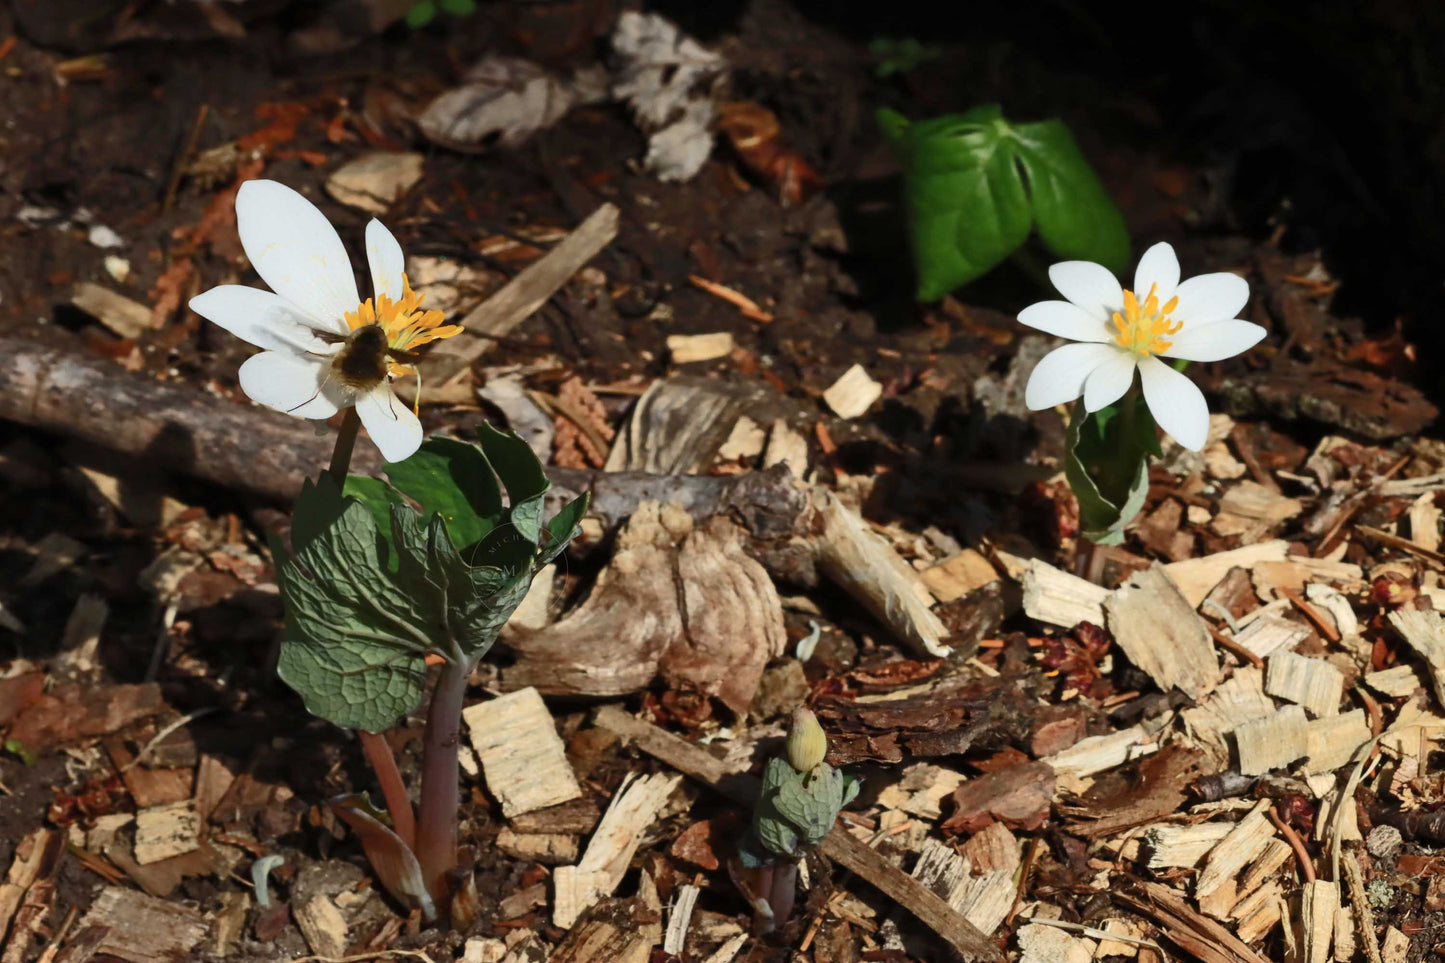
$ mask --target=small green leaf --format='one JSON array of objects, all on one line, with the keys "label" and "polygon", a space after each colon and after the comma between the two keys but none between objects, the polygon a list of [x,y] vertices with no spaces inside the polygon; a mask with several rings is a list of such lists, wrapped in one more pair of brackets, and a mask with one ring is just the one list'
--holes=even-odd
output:
[{"label": "small green leaf", "polygon": [[1143,508],[1149,490],[1148,457],[1159,452],[1156,427],[1147,405],[1137,392],[1131,392],[1119,405],[1134,405],[1133,418],[1122,417],[1118,406],[1109,406],[1091,415],[1084,410],[1082,400],[1076,402],[1071,414],[1066,440],[1065,474],[1079,503],[1082,534],[1098,545],[1114,545],[1123,542],[1125,528]]},{"label": "small green leaf", "polygon": [[485,537],[501,519],[503,505],[497,478],[487,458],[477,446],[453,439],[435,438],[426,441],[416,453],[406,460],[387,464],[387,476],[395,488],[418,503],[423,515],[441,514],[455,545],[463,549],[475,544]]},{"label": "small green leaf", "polygon": [[1129,260],[1129,239],[1123,216],[1079,148],[1067,127],[1056,119],[1012,127],[1018,158],[1026,174],[1034,222],[1041,241],[1062,259],[1080,259],[1098,262],[1117,274],[1123,271]]},{"label": "small green leaf", "polygon": [[307,546],[314,538],[333,524],[346,507],[340,488],[331,474],[324,470],[316,480],[306,479],[294,506],[291,530],[291,541],[294,548],[299,551]]},{"label": "small green leaf", "polygon": [[563,506],[552,518],[545,527],[541,553],[537,565],[542,566],[547,564],[555,558],[580,531],[580,522],[585,517],[590,500],[590,493],[584,493]]},{"label": "small green leaf", "polygon": [[477,6],[475,0],[440,0],[441,9],[454,16],[463,17],[475,13]]},{"label": "small green leaf", "polygon": [[484,422],[478,428],[478,436],[483,451],[506,490],[510,504],[510,518],[523,538],[536,545],[540,537],[544,495],[551,485],[539,460],[528,444],[514,432],[501,433]]},{"label": "small green leaf", "polygon": [[405,18],[407,25],[414,29],[420,29],[430,23],[436,15],[437,10],[433,0],[422,0],[410,7],[407,12]]}]

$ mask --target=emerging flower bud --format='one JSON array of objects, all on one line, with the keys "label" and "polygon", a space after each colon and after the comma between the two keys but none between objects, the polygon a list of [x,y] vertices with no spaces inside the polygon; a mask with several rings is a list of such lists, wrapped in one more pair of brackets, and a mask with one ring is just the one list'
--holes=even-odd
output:
[{"label": "emerging flower bud", "polygon": [[823,762],[827,749],[826,734],[812,712],[803,706],[794,710],[786,745],[787,759],[792,768],[800,773],[809,773]]}]

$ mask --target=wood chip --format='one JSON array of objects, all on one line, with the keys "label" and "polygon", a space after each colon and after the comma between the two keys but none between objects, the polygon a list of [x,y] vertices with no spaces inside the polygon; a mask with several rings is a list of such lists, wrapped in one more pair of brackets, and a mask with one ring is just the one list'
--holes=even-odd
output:
[{"label": "wood chip", "polygon": [[1298,896],[1299,914],[1296,919],[1297,925],[1297,944],[1300,949],[1300,963],[1326,963],[1330,960],[1335,924],[1335,918],[1340,906],[1339,884],[1333,881],[1315,880],[1304,883]]},{"label": "wood chip", "polygon": [[556,833],[518,833],[510,827],[503,827],[496,840],[497,849],[516,859],[528,860],[548,865],[572,864],[576,861],[580,850],[578,836]]},{"label": "wood chip", "polygon": [[1425,660],[1437,701],[1445,707],[1445,615],[1433,610],[1402,609],[1390,613],[1388,617],[1391,624],[1405,641]]},{"label": "wood chip", "polygon": [[1251,480],[1243,480],[1229,487],[1221,500],[1219,513],[1214,516],[1211,526],[1216,533],[1223,536],[1240,535],[1245,545],[1255,542],[1287,520],[1300,514],[1304,508],[1300,500],[1286,497],[1278,492]]},{"label": "wood chip", "polygon": [[174,804],[153,807],[137,811],[134,850],[136,862],[143,866],[196,850],[200,845],[199,836],[201,821],[188,799]]},{"label": "wood chip", "polygon": [[829,408],[841,418],[850,419],[861,416],[882,396],[883,385],[873,380],[861,364],[854,364],[824,392],[823,397]]},{"label": "wood chip", "polygon": [[557,733],[553,719],[536,688],[526,688],[465,708],[462,715],[469,729],[472,743],[483,768],[488,788],[498,799],[506,816],[511,817],[579,798],[582,790],[566,757],[565,746]]},{"label": "wood chip", "polygon": [[553,924],[564,929],[570,928],[580,915],[600,897],[610,895],[620,883],[631,859],[647,830],[682,779],[679,775],[659,773],[637,778],[631,774],[614,797],[577,866],[559,866],[554,875],[556,894],[553,916]]},{"label": "wood chip", "polygon": [[931,820],[936,820],[942,817],[941,802],[952,794],[965,779],[961,773],[928,763],[918,763],[905,770],[901,779],[883,788],[879,793],[878,801],[880,805]]},{"label": "wood chip", "polygon": [[1159,736],[1173,720],[1173,713],[1166,713],[1161,716],[1113,733],[1087,738],[1044,760],[1054,769],[1060,790],[1082,794],[1092,783],[1091,776],[1116,767],[1128,761],[1157,752]]},{"label": "wood chip", "polygon": [[1407,698],[1427,684],[1426,675],[1417,664],[1403,663],[1389,669],[1365,674],[1363,678],[1364,684],[1385,696],[1392,698]]},{"label": "wood chip", "polygon": [[1308,754],[1307,721],[1303,707],[1292,705],[1281,708],[1269,717],[1238,726],[1234,731],[1238,748],[1240,772],[1246,775],[1259,775],[1286,766]]},{"label": "wood chip", "polygon": [[673,364],[684,364],[709,361],[730,355],[736,346],[732,333],[727,331],[693,335],[669,335],[665,341]]},{"label": "wood chip", "polygon": [[1410,526],[1410,537],[1412,542],[1426,551],[1435,552],[1439,550],[1441,545],[1440,522],[1441,512],[1435,505],[1434,494],[1426,493],[1419,496],[1412,504],[1408,514]]},{"label": "wood chip", "polygon": [[920,574],[924,582],[937,600],[944,603],[954,601],[983,586],[999,580],[1000,576],[991,563],[980,553],[972,549],[965,550],[923,570]]},{"label": "wood chip", "polygon": [[188,954],[206,937],[209,928],[202,914],[178,903],[161,899],[119,886],[106,886],[79,923],[81,929],[91,926],[104,927],[109,931],[97,951],[130,963],[172,963],[176,960],[190,958]]},{"label": "wood chip", "polygon": [[396,201],[422,178],[425,158],[422,154],[409,152],[373,151],[363,154],[344,164],[330,175],[325,184],[326,192],[339,202],[377,216],[385,214]]},{"label": "wood chip", "polygon": [[119,337],[134,340],[157,327],[150,307],[95,283],[82,281],[72,287],[71,302],[74,307],[94,317]]},{"label": "wood chip", "polygon": [[1257,656],[1268,659],[1276,652],[1291,650],[1310,635],[1308,627],[1277,615],[1265,614],[1253,620],[1234,637],[1234,641]]},{"label": "wood chip", "polygon": [[334,902],[324,894],[315,894],[300,905],[293,907],[293,915],[296,923],[312,952],[321,957],[340,957],[344,955],[348,942],[348,927],[344,918]]},{"label": "wood chip", "polygon": [[1108,589],[1063,571],[1037,559],[1029,559],[1022,576],[1023,606],[1026,614],[1040,622],[1068,629],[1086,621],[1103,627],[1105,622],[1104,603],[1111,595]]},{"label": "wood chip", "polygon": [[653,948],[661,942],[662,929],[659,915],[639,899],[608,899],[597,904],[572,930],[549,958],[549,963],[647,963]]},{"label": "wood chip", "polygon": [[1309,724],[1306,735],[1307,755],[1306,770],[1312,773],[1333,772],[1351,761],[1359,749],[1371,739],[1369,725],[1363,708],[1349,712],[1319,719]]},{"label": "wood chip", "polygon": [[1003,922],[1013,905],[1016,893],[1012,869],[996,869],[975,875],[971,863],[937,840],[928,837],[911,875],[961,913],[983,934],[991,936]]},{"label": "wood chip", "polygon": [[1338,669],[1324,660],[1305,657],[1286,651],[1276,651],[1267,659],[1265,677],[1265,693],[1301,705],[1316,719],[1338,714],[1340,702],[1343,696],[1344,676]]},{"label": "wood chip", "polygon": [[750,418],[744,415],[738,418],[726,440],[718,449],[717,456],[720,462],[726,463],[752,459],[762,453],[766,439],[766,433]]},{"label": "wood chip", "polygon": [[1225,737],[1241,725],[1271,716],[1276,710],[1276,704],[1263,692],[1263,672],[1252,668],[1240,668],[1234,675],[1219,686],[1198,706],[1186,709],[1181,713],[1186,729],[1193,738],[1212,750],[1222,764],[1228,761],[1228,749]]},{"label": "wood chip", "polygon": [[1214,688],[1219,679],[1219,662],[1207,628],[1194,610],[1198,603],[1188,603],[1163,566],[1156,563],[1148,569],[1133,574],[1103,603],[1110,629],[1119,645],[1135,665],[1147,674],[1165,691],[1177,687],[1194,701],[1200,700]]},{"label": "wood chip", "polygon": [[791,428],[784,419],[778,418],[772,424],[763,458],[763,468],[767,469],[781,463],[786,463],[795,480],[802,481],[807,473],[809,461],[809,449],[806,437]]},{"label": "wood chip", "polygon": [[1191,607],[1197,608],[1207,595],[1228,573],[1231,568],[1240,567],[1249,570],[1260,562],[1285,559],[1289,547],[1287,541],[1275,540],[1198,558],[1170,563],[1164,567]]},{"label": "wood chip", "polygon": [[1191,825],[1160,825],[1145,829],[1140,840],[1139,851],[1150,869],[1195,868],[1234,828],[1234,823],[1218,822],[1207,822]]},{"label": "wood chip", "polygon": [[1207,856],[1204,868],[1196,881],[1194,894],[1203,911],[1216,918],[1224,919],[1238,901],[1237,876],[1246,866],[1260,855],[1275,836],[1275,830],[1264,814],[1273,802],[1266,799],[1256,804],[1253,810],[1235,825]]}]

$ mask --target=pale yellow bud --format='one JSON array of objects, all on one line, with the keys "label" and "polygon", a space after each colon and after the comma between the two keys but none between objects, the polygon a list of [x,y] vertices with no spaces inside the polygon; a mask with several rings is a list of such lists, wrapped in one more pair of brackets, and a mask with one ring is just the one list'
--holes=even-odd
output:
[{"label": "pale yellow bud", "polygon": [[793,711],[786,747],[788,763],[799,773],[808,773],[823,762],[827,749],[826,734],[813,713],[805,707],[799,707]]}]

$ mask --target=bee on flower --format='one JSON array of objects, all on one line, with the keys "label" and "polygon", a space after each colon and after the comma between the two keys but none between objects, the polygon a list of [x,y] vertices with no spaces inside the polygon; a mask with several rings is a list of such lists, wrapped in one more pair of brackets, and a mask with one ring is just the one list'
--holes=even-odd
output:
[{"label": "bee on flower", "polygon": [[1156,423],[1185,448],[1196,451],[1204,447],[1210,418],[1204,396],[1189,378],[1162,359],[1206,362],[1224,360],[1250,349],[1267,334],[1263,327],[1237,318],[1249,297],[1249,286],[1241,277],[1225,272],[1200,275],[1180,282],[1180,266],[1171,244],[1160,242],[1146,251],[1136,268],[1133,290],[1124,290],[1114,275],[1101,265],[1084,261],[1061,262],[1048,269],[1051,282],[1065,299],[1039,302],[1020,311],[1019,321],[1038,330],[1079,343],[1062,346],[1049,353],[1037,364],[1026,386],[1025,403],[1032,410],[1042,410],[1083,398],[1085,410],[1092,413],[1116,402],[1130,390],[1138,371],[1144,399]]},{"label": "bee on flower", "polygon": [[251,180],[242,185],[236,197],[237,228],[245,254],[271,291],[240,285],[219,285],[190,300],[194,312],[263,350],[243,363],[238,373],[242,390],[254,401],[302,419],[323,420],[351,406],[386,461],[409,458],[422,443],[422,428],[415,412],[398,399],[391,385],[395,377],[416,372],[417,347],[461,333],[463,327],[444,324],[443,312],[422,310],[424,296],[413,291],[404,272],[405,260],[399,243],[389,230],[374,218],[364,233],[373,297],[361,300],[349,257],[336,230],[312,203],[293,189],[272,180]]}]

